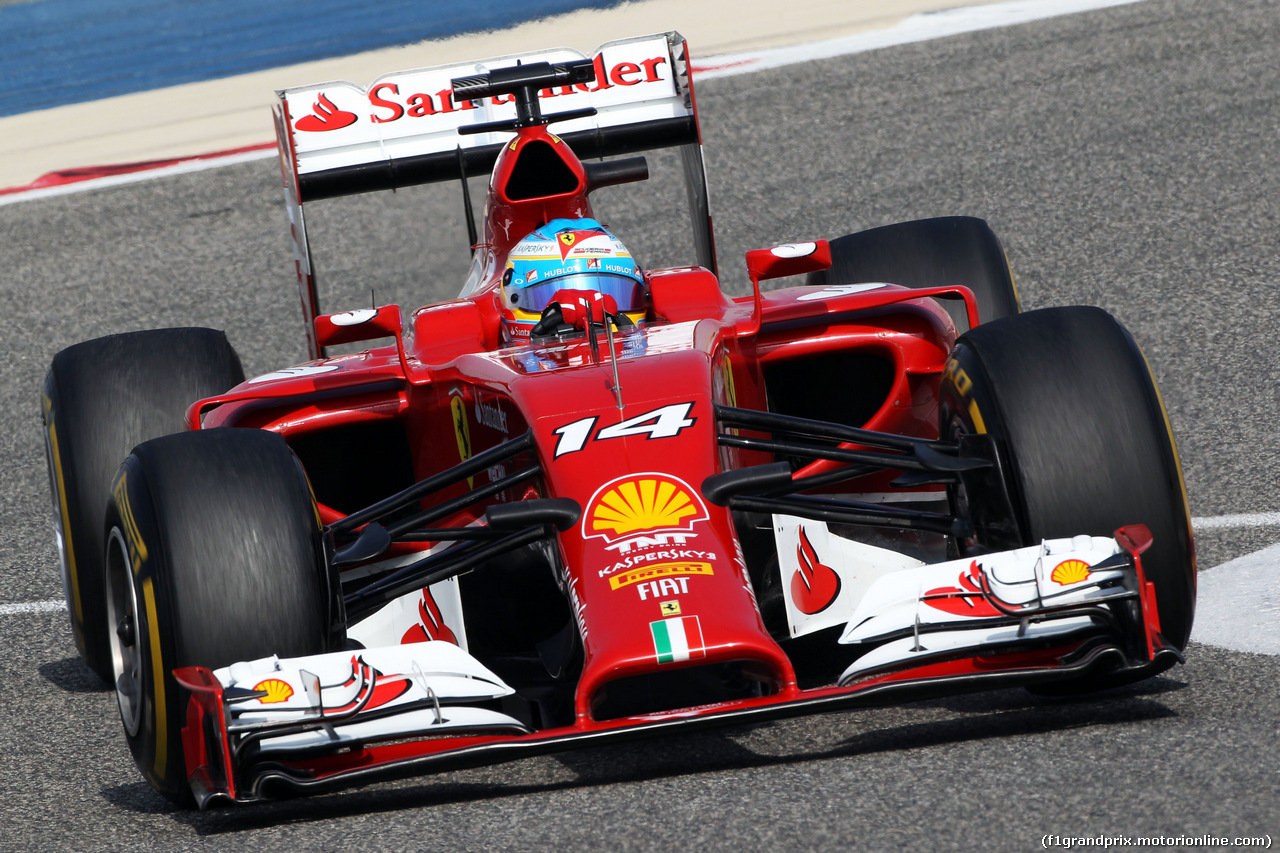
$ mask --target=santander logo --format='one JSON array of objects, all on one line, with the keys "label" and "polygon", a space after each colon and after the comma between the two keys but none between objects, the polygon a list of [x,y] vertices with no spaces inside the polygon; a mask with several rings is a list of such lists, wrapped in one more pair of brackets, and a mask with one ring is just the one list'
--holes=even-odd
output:
[{"label": "santander logo", "polygon": [[954,615],[978,618],[995,617],[1004,615],[989,602],[983,594],[979,576],[981,571],[978,562],[973,560],[967,572],[962,572],[958,577],[958,586],[931,589],[924,593],[921,600],[930,607]]},{"label": "santander logo", "polygon": [[313,106],[313,113],[298,120],[295,125],[296,129],[303,132],[321,132],[335,130],[349,126],[358,120],[358,116],[353,113],[339,109],[321,92]]},{"label": "santander logo", "polygon": [[799,568],[793,575],[791,581],[791,595],[796,606],[802,613],[813,615],[829,607],[839,595],[841,585],[839,575],[830,567],[820,562],[815,549],[810,542],[803,527],[800,527],[797,554]]},{"label": "santander logo", "polygon": [[[369,113],[362,115],[339,109],[321,91],[312,107],[313,112],[296,121],[294,126],[298,132],[323,132],[341,129],[360,121],[381,124],[478,109],[483,101],[454,101],[452,89],[446,85],[437,91],[419,91],[423,88],[435,89],[442,81],[433,76],[407,72],[374,84],[367,94]],[[541,90],[540,97],[544,99],[578,94],[599,92],[617,87],[670,86],[671,75],[667,56],[657,56],[631,61],[618,61],[607,64],[601,54],[594,57],[595,83],[567,85]],[[497,106],[514,103],[514,95],[500,95],[482,100]],[[465,71],[459,66],[458,73]]]}]

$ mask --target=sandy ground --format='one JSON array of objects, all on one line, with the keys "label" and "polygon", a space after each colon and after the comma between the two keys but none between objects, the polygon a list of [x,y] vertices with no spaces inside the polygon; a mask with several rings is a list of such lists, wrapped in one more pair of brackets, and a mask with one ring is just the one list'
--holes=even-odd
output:
[{"label": "sandy ground", "polygon": [[383,50],[0,118],[0,187],[22,186],[49,172],[91,166],[193,156],[266,143],[274,139],[269,109],[276,89],[341,78],[364,84],[387,72],[562,45],[586,52],[611,39],[675,29],[687,38],[695,58],[801,43],[891,26],[914,13],[978,4],[980,0],[793,0],[784,4],[759,0],[643,0],[604,10],[581,11],[529,23],[513,29],[477,34]]}]

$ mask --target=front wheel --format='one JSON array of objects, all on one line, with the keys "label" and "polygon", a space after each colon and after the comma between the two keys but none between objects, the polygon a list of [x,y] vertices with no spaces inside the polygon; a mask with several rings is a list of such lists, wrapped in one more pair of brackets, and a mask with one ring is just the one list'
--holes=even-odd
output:
[{"label": "front wheel", "polygon": [[[1172,435],[1156,384],[1136,343],[1120,323],[1099,308],[1066,307],[1039,310],[983,324],[959,338],[946,367],[940,393],[941,435],[988,434],[1004,446],[1004,479],[1012,517],[984,519],[974,546],[1004,547],[1035,544],[1044,539],[1086,534],[1110,536],[1119,527],[1140,522],[1151,530],[1155,543],[1142,559],[1148,581],[1154,582],[1163,637],[1180,650],[1188,644],[1194,612],[1196,581],[1194,547],[1184,485]],[[1002,497],[974,482],[950,495],[961,511],[975,518],[999,505]],[[1110,686],[1105,677],[1077,685],[1083,688]]]},{"label": "front wheel", "polygon": [[167,436],[140,444],[117,472],[107,513],[105,567],[106,602],[113,680],[128,743],[141,772],[158,792],[182,804],[191,801],[181,739],[186,697],[172,676],[173,669],[193,665],[215,668],[276,654],[290,658],[341,648],[340,590],[324,559],[317,512],[304,471],[281,437],[249,429],[215,429]]}]

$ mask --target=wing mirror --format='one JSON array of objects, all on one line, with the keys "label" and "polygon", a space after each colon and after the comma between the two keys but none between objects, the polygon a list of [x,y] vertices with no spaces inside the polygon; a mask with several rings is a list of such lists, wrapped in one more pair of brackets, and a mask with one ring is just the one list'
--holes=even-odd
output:
[{"label": "wing mirror", "polygon": [[810,242],[786,244],[764,249],[751,250],[746,253],[746,258],[749,275],[756,286],[760,281],[808,273],[828,269],[831,265],[831,253],[829,243],[826,239]]},{"label": "wing mirror", "polygon": [[399,343],[402,329],[401,313],[398,304],[376,308],[362,309],[329,315],[322,315],[315,318],[314,325],[317,340],[320,348],[355,342],[390,337],[395,337]]},{"label": "wing mirror", "polygon": [[739,334],[752,335],[759,331],[762,320],[763,309],[760,281],[791,276],[828,269],[831,265],[831,251],[827,239],[808,242],[785,244],[770,248],[747,251],[746,258],[748,272],[753,286],[754,308],[749,325],[740,328]]},{"label": "wing mirror", "polygon": [[407,378],[411,372],[404,347],[402,314],[399,305],[388,305],[375,308],[362,309],[335,314],[317,316],[314,321],[314,330],[320,353],[324,356],[326,347],[394,336],[401,366]]}]

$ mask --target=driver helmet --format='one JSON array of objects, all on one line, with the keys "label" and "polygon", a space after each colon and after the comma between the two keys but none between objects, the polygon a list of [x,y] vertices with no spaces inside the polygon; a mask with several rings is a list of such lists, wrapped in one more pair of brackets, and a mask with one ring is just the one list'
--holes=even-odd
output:
[{"label": "driver helmet", "polygon": [[600,292],[614,299],[618,309],[636,323],[644,319],[645,295],[643,276],[626,247],[597,221],[589,218],[563,219],[551,221],[526,236],[510,253],[502,279],[504,326],[509,340],[526,339],[556,292],[564,289]]}]

